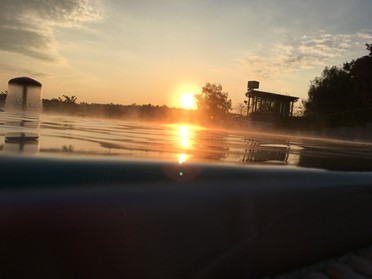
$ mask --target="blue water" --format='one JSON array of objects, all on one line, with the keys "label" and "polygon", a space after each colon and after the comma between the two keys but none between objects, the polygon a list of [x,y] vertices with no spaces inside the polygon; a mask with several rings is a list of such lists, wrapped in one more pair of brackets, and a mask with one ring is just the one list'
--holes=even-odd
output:
[{"label": "blue water", "polygon": [[63,157],[74,158],[88,157],[95,158],[110,158],[132,160],[149,160],[177,162],[181,164],[192,163],[200,163],[221,164],[302,167],[337,170],[349,170],[372,171],[372,144],[365,142],[357,142],[334,140],[281,133],[265,133],[265,131],[237,130],[221,130],[185,124],[166,124],[131,122],[122,120],[102,119],[49,115],[42,115],[35,117],[11,115],[1,112],[0,117],[1,130],[0,135],[0,156],[19,156],[52,157],[59,158]]}]

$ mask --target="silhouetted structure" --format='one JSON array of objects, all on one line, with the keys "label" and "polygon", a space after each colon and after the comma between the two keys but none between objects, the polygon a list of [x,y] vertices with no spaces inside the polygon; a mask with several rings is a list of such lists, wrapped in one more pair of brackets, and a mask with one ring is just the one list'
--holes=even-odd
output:
[{"label": "silhouetted structure", "polygon": [[28,111],[41,111],[41,92],[42,84],[36,80],[26,77],[19,77],[9,80],[8,85],[8,92],[6,100],[6,108],[9,112],[9,110],[16,110],[25,112]]},{"label": "silhouetted structure", "polygon": [[300,98],[296,97],[290,96],[267,92],[254,90],[258,88],[259,83],[255,81],[248,81],[248,91],[245,95],[249,98],[246,102],[248,108],[247,110],[247,114],[252,120],[265,121],[274,121],[278,119],[283,118],[289,117],[293,115],[293,104]]}]

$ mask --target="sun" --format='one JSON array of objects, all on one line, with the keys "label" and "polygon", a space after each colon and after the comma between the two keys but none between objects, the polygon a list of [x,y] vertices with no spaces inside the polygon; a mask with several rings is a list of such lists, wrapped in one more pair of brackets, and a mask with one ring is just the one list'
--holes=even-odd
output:
[{"label": "sun", "polygon": [[193,82],[191,81],[185,81],[181,83],[180,83],[171,89],[172,95],[172,100],[175,106],[175,107],[180,108],[191,110],[196,110],[197,108],[197,104],[195,98],[195,94],[196,94],[200,91],[200,87]]},{"label": "sun", "polygon": [[180,104],[182,108],[187,109],[196,109],[196,104],[195,100],[194,93],[188,92],[184,92],[186,93],[182,93],[182,95],[180,97]]}]

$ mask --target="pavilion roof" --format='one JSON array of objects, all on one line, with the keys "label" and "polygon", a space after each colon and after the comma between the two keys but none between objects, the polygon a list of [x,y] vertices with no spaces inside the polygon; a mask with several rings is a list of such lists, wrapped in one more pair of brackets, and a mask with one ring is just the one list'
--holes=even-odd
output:
[{"label": "pavilion roof", "polygon": [[254,97],[256,96],[261,97],[268,99],[282,100],[291,101],[296,101],[300,98],[297,97],[286,95],[279,94],[268,92],[256,90],[251,90],[246,93],[246,96],[249,97],[249,96]]}]

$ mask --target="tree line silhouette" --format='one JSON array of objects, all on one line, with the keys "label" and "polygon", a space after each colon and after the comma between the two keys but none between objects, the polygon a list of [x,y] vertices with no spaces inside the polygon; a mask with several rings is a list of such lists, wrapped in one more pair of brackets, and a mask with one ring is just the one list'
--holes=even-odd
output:
[{"label": "tree line silhouette", "polygon": [[326,126],[334,127],[341,126],[362,126],[366,123],[372,121],[372,44],[365,44],[369,54],[356,59],[349,62],[345,62],[342,67],[334,66],[325,68],[320,77],[316,77],[311,83],[308,93],[308,100],[304,102],[304,116],[321,122]]},{"label": "tree line silhouette", "polygon": [[182,120],[193,122],[197,119],[196,111],[177,108],[171,108],[164,105],[160,106],[158,105],[146,104],[140,105],[134,104],[126,105],[109,103],[111,104],[85,103],[86,102],[77,103],[77,98],[74,96],[63,95],[62,97],[51,99],[43,99],[43,112],[48,113],[66,114],[76,116],[87,116],[111,118],[145,121],[175,122]]}]

